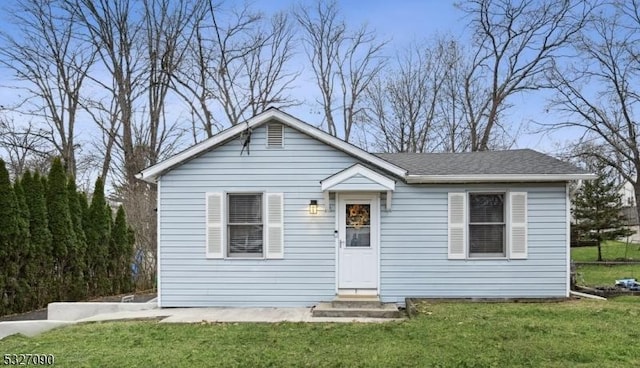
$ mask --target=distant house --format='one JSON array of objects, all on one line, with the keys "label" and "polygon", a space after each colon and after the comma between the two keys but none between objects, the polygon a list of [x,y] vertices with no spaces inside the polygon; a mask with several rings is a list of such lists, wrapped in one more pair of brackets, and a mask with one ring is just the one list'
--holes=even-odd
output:
[{"label": "distant house", "polygon": [[311,306],[339,295],[377,295],[384,302],[403,304],[406,297],[461,298],[519,298],[564,297],[569,295],[569,211],[568,181],[590,178],[594,176],[569,164],[532,150],[446,154],[373,154],[345,142],[275,108],[258,115],[139,173],[138,178],[158,185],[158,302],[161,307],[230,306]]},{"label": "distant house", "polygon": [[[634,206],[626,206],[622,208],[622,213],[625,219],[625,225],[635,232],[635,233],[628,238],[629,241],[635,243],[640,243],[640,221],[638,217],[637,208]],[[621,240],[627,240],[626,238]]]},{"label": "distant house", "polygon": [[635,206],[636,202],[635,203],[635,198],[634,189],[631,183],[627,182],[626,182],[620,187],[619,192],[621,196],[621,199],[623,206]]}]

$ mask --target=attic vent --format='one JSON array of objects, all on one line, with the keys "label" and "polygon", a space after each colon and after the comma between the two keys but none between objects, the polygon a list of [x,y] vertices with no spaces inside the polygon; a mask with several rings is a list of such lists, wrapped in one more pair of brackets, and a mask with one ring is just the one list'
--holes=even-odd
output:
[{"label": "attic vent", "polygon": [[283,140],[284,126],[281,124],[267,124],[267,148],[283,148]]}]

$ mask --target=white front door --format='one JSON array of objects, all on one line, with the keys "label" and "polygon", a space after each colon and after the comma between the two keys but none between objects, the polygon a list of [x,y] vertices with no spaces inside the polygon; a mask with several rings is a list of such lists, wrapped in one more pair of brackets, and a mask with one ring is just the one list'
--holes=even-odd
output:
[{"label": "white front door", "polygon": [[338,223],[338,288],[357,292],[361,289],[367,289],[374,292],[378,287],[378,263],[379,199],[377,195],[355,195],[339,194],[338,201],[337,219]]}]

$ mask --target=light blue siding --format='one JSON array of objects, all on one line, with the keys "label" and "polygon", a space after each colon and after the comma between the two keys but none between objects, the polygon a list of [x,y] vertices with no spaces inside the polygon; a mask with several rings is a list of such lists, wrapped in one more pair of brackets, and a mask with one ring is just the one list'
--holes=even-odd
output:
[{"label": "light blue siding", "polygon": [[[566,245],[566,205],[564,184],[529,185],[513,184],[451,186],[409,185],[399,183],[393,197],[392,212],[381,212],[381,297],[383,301],[402,303],[406,297],[455,298],[471,298],[564,297],[566,293],[567,262]],[[523,191],[528,192],[528,258],[521,260],[491,260],[485,259],[449,260],[447,253],[447,192],[452,191],[487,190],[500,190]]]},{"label": "light blue siding", "polygon": [[[160,179],[160,298],[162,307],[217,306],[309,306],[334,298],[336,281],[335,210],[324,202],[320,181],[357,163],[357,159],[285,126],[285,148],[268,150],[265,146],[265,125],[252,131],[250,155],[240,155],[242,140],[234,139],[164,174]],[[566,294],[566,208],[564,184],[508,185],[408,185],[394,177],[397,183],[392,202],[392,211],[381,211],[380,274],[380,293],[383,301],[403,303],[405,297],[562,297]],[[526,191],[528,195],[528,260],[447,260],[447,193],[453,190],[496,189]],[[284,259],[205,259],[205,196],[207,192],[266,192],[284,193]],[[308,206],[311,199],[319,200],[318,215],[308,215]],[[367,178],[355,176],[343,185],[366,185]]]},{"label": "light blue siding", "polygon": [[[233,140],[170,171],[161,177],[160,194],[160,298],[162,307],[193,306],[311,306],[322,300],[330,300],[335,294],[335,243],[334,238],[335,220],[334,213],[326,211],[319,181],[355,164],[357,159],[285,126],[285,149],[269,149],[265,147],[266,130],[264,125],[252,132],[250,155],[239,155],[243,144],[240,139]],[[271,192],[284,193],[284,260],[221,259],[205,259],[205,192]],[[308,215],[308,206],[311,199],[318,200],[320,209],[317,215]]]}]

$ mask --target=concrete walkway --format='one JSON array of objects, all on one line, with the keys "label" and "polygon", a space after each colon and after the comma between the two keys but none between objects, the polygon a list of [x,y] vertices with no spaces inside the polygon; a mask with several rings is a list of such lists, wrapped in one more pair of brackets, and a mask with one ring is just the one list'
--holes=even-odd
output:
[{"label": "concrete walkway", "polygon": [[312,317],[311,308],[226,308],[222,307],[216,308],[170,308],[139,311],[127,311],[97,315],[79,320],[79,322],[142,319],[160,319],[160,323],[188,323],[211,322],[261,322],[265,323],[288,322],[351,322],[374,323],[393,321],[398,319],[374,318],[326,318]]},{"label": "concrete walkway", "polygon": [[157,319],[162,323],[241,322],[260,322],[264,323],[289,322],[341,322],[378,323],[402,320],[400,319],[376,318],[332,318],[312,317],[312,308],[169,308],[159,309],[154,301],[148,303],[121,303],[101,303],[97,305],[93,303],[54,303],[50,306],[49,320],[19,321],[0,322],[0,339],[7,336],[20,333],[26,336],[33,336],[52,329],[77,323],[88,322]]}]

